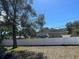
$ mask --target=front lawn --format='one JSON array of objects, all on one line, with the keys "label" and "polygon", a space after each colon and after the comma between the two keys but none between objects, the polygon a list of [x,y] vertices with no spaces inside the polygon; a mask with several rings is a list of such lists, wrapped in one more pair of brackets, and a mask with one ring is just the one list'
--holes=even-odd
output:
[{"label": "front lawn", "polygon": [[[79,59],[79,46],[38,46],[40,47],[35,46],[37,47],[33,46],[26,47],[28,46],[24,47],[19,47],[13,50],[18,51],[32,51],[36,53],[43,53],[44,55],[45,56],[49,59]],[[9,47],[8,49],[10,49]]]}]

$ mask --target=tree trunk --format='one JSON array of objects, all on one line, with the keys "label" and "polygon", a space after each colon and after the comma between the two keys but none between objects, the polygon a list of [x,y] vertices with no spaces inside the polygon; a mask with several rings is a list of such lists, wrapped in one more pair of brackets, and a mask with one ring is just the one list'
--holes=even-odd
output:
[{"label": "tree trunk", "polygon": [[16,0],[14,0],[14,14],[13,25],[13,49],[16,48],[17,48],[17,44],[16,35]]},{"label": "tree trunk", "polygon": [[16,35],[16,27],[17,26],[13,25],[13,49],[16,48],[17,48],[17,44]]}]

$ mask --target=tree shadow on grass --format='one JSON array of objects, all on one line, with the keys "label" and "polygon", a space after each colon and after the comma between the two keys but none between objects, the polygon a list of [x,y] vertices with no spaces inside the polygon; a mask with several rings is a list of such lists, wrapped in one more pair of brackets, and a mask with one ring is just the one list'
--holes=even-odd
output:
[{"label": "tree shadow on grass", "polygon": [[4,59],[47,59],[47,56],[43,56],[45,55],[42,53],[36,53],[32,51],[16,51],[18,52],[14,51],[12,51],[10,52],[5,54]]}]

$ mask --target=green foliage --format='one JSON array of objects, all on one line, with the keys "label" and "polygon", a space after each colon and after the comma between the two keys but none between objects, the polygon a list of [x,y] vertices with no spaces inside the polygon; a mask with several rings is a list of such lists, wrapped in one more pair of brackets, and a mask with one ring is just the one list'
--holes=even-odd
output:
[{"label": "green foliage", "polygon": [[66,28],[68,32],[68,34],[70,34],[79,35],[79,21],[73,21],[75,22],[70,22],[66,24]]},{"label": "green foliage", "polygon": [[7,51],[6,47],[5,49],[3,45],[0,45],[0,58],[1,58],[5,55],[5,51]]},{"label": "green foliage", "polygon": [[68,34],[71,34],[72,32],[72,23],[70,22],[66,24],[66,28],[68,32]]},{"label": "green foliage", "polygon": [[[38,17],[35,11],[32,6],[33,2],[33,0],[0,0],[0,13],[1,11],[1,10],[5,12],[7,14],[2,16],[5,18],[5,22],[2,22],[0,25],[3,25],[3,28],[5,25],[5,28],[4,28],[6,32],[9,31],[7,32],[12,32],[13,40],[13,48],[16,48],[17,46],[16,36],[17,32],[16,34],[17,30],[19,33],[19,31],[20,30],[22,29],[23,33],[25,34],[29,34],[33,33],[33,35],[36,29],[36,26],[38,28],[42,28],[44,24],[44,15],[39,15]],[[23,28],[20,28],[19,28],[20,29],[18,30],[17,26],[19,26],[19,25]]]},{"label": "green foliage", "polygon": [[[4,10],[6,14],[5,18],[6,17],[5,23],[4,24],[9,23],[7,25],[11,25],[12,28],[12,35],[13,35],[13,48],[16,48],[17,47],[17,42],[16,42],[16,29],[17,27],[16,26],[18,25],[17,19],[19,19],[21,16],[26,13],[27,14],[28,11],[30,15],[32,14],[32,15],[35,15],[35,13],[32,11],[33,10],[31,6],[31,2],[32,0],[30,1],[30,0],[0,0],[0,12],[1,10]],[[6,26],[6,25],[5,25]]]},{"label": "green foliage", "polygon": [[34,27],[37,27],[35,28],[41,30],[43,27],[45,23],[45,19],[44,21],[45,16],[42,14],[41,14],[36,18],[38,19],[34,22],[33,23]]},{"label": "green foliage", "polygon": [[0,35],[0,59],[4,59],[3,58],[5,54],[5,51],[8,49],[4,48],[4,47],[2,43],[2,39],[3,40]]}]

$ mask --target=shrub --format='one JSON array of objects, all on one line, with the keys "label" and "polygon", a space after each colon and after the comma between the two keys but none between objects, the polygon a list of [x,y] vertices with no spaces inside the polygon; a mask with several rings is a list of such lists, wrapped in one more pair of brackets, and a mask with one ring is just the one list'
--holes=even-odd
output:
[{"label": "shrub", "polygon": [[3,40],[0,40],[0,59],[4,59],[3,58],[5,54],[5,51],[8,49],[4,48],[4,47],[1,41]]},{"label": "shrub", "polygon": [[37,53],[30,51],[19,51],[17,52],[13,51],[8,53],[7,53],[4,58],[5,59],[45,59],[43,55],[43,53]]}]

